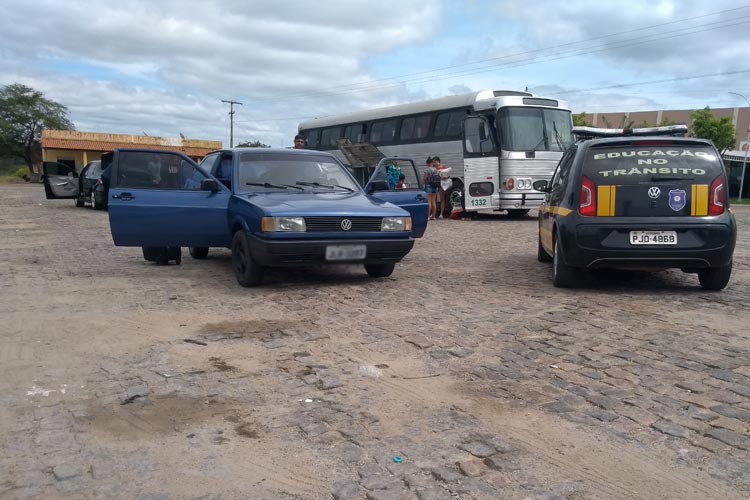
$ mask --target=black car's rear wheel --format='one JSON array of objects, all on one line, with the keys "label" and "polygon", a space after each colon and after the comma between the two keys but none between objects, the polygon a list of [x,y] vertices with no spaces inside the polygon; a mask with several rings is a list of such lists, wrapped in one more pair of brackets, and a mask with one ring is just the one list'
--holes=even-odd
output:
[{"label": "black car's rear wheel", "polygon": [[732,269],[732,262],[730,262],[728,266],[698,270],[698,276],[701,287],[706,290],[712,290],[716,291],[721,290],[726,287],[730,278]]},{"label": "black car's rear wheel", "polygon": [[252,257],[246,233],[241,230],[235,233],[232,240],[232,266],[237,280],[240,285],[244,287],[256,286],[262,283],[264,272],[264,267],[258,264]]},{"label": "black car's rear wheel", "polygon": [[384,263],[382,264],[365,264],[365,269],[369,276],[373,278],[379,278],[386,277],[390,276],[393,272],[395,268],[395,263]]},{"label": "black car's rear wheel", "polygon": [[189,252],[191,256],[195,259],[205,259],[208,255],[209,251],[209,247],[189,247]]},{"label": "black car's rear wheel", "polygon": [[538,241],[538,261],[547,263],[552,262],[553,259],[549,255],[543,247],[542,244],[541,240],[541,236],[539,234]]},{"label": "black car's rear wheel", "polygon": [[562,255],[561,245],[558,238],[555,239],[553,262],[553,283],[555,287],[563,287],[561,288],[573,287],[576,283],[578,279],[578,272],[576,269],[565,264]]}]

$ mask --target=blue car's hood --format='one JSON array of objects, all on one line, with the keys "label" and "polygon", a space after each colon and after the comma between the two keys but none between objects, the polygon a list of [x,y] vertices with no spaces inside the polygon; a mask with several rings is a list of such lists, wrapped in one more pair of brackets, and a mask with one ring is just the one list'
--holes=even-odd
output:
[{"label": "blue car's hood", "polygon": [[280,216],[290,215],[315,216],[408,216],[408,212],[390,203],[382,201],[358,192],[353,193],[343,192],[328,193],[322,192],[273,192],[275,193],[243,194],[238,196],[259,208],[269,215]]}]

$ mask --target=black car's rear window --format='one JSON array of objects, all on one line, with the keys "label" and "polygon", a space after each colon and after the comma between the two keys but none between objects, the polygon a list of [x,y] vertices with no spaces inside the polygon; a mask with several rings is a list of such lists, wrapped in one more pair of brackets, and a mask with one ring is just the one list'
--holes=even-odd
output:
[{"label": "black car's rear window", "polygon": [[628,145],[605,147],[592,147],[588,152],[583,169],[585,175],[597,184],[612,184],[627,185],[654,182],[659,180],[682,181],[694,181],[698,183],[708,183],[722,172],[722,166],[714,149],[708,146],[688,145]]}]

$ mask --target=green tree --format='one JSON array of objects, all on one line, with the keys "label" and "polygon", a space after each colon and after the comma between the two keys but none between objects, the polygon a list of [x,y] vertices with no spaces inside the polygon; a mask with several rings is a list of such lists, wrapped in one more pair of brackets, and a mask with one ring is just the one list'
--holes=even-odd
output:
[{"label": "green tree", "polygon": [[41,156],[40,140],[42,128],[62,130],[74,130],[73,124],[67,117],[68,111],[65,106],[47,98],[40,92],[21,84],[10,84],[0,88],[0,156],[20,157],[26,164],[31,174],[36,174],[34,164],[40,160]]},{"label": "green tree", "polygon": [[583,113],[573,115],[573,125],[576,126],[588,126],[590,125],[588,117],[585,112],[581,112]]},{"label": "green tree", "polygon": [[733,147],[736,143],[735,128],[731,117],[716,118],[708,105],[704,109],[691,112],[692,125],[690,132],[692,136],[711,140],[719,151],[723,154],[727,150]]},{"label": "green tree", "polygon": [[254,141],[247,141],[237,144],[236,148],[237,147],[241,147],[262,148],[270,148],[271,146],[265,144],[258,140]]}]

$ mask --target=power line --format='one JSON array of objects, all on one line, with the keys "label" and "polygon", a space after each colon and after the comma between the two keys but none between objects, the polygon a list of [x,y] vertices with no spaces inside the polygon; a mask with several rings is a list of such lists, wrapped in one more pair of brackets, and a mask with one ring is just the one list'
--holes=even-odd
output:
[{"label": "power line", "polygon": [[230,100],[222,100],[221,102],[230,104],[230,113],[229,111],[230,119],[230,148],[234,147],[233,146],[233,128],[234,122],[233,118],[235,113],[234,108],[234,104],[243,105],[243,103],[238,101]]},{"label": "power line", "polygon": [[[324,97],[357,93],[368,90],[382,90],[399,87],[407,83],[425,83],[453,78],[460,76],[466,76],[493,71],[503,68],[517,67],[561,60],[615,49],[635,46],[678,37],[742,24],[746,24],[750,21],[743,21],[720,25],[709,28],[653,38],[655,35],[648,35],[646,40],[635,39],[627,40],[622,43],[614,45],[603,45],[590,49],[575,49],[579,52],[553,54],[543,59],[538,59],[531,61],[515,61],[484,68],[454,72],[440,77],[429,77],[407,80],[385,85],[378,85],[338,92],[320,92],[301,95],[296,98]],[[290,96],[283,99],[287,100],[295,97]],[[674,30],[678,32],[686,30]]]},{"label": "power line", "polygon": [[[311,93],[305,92],[295,94],[279,95],[259,99],[262,102],[283,99],[338,95],[347,94],[376,89],[384,89],[403,85],[405,83],[421,83],[446,79],[457,76],[465,76],[493,70],[503,67],[527,65],[590,54],[591,53],[636,45],[682,36],[698,33],[710,30],[744,24],[749,21],[735,22],[741,19],[746,19],[750,16],[742,16],[727,20],[692,26],[655,34],[650,34],[638,37],[618,41],[614,44],[604,44],[592,47],[579,48],[568,54],[564,53],[550,54],[544,59],[532,61],[513,61],[488,67],[458,71],[441,76],[433,76],[402,80],[398,82],[384,85],[372,85],[378,82],[385,82],[406,76],[414,76],[494,61],[521,57],[582,43],[609,38],[616,36],[707,17],[749,8],[746,6],[712,13],[620,32],[528,51],[421,72],[384,79],[332,87]],[[333,92],[334,89],[348,89],[349,91]]]},{"label": "power line", "polygon": [[667,79],[663,79],[612,85],[578,90],[573,90],[556,92],[557,95],[560,95],[583,92],[590,92],[594,91],[643,85],[681,81],[704,78],[750,73],[750,70],[740,70],[736,71],[724,72],[709,74],[679,77]]}]

